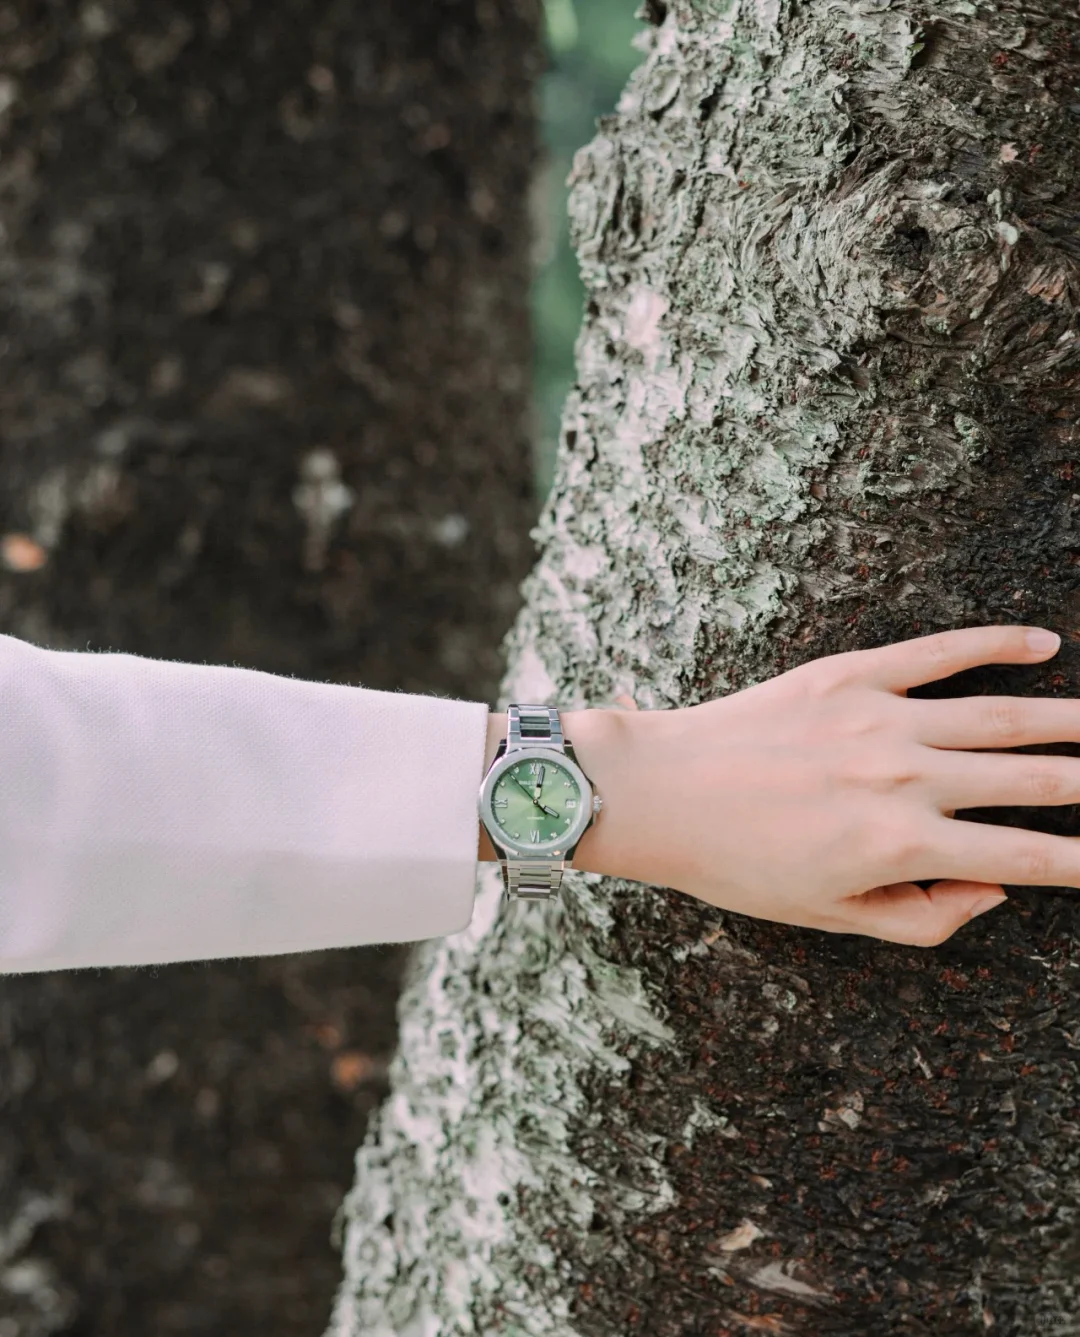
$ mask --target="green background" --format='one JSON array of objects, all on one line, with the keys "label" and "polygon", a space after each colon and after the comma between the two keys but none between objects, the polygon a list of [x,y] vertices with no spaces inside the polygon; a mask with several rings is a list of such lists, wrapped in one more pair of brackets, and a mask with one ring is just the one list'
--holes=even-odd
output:
[{"label": "green background", "polygon": [[613,110],[630,73],[643,57],[630,43],[643,26],[635,16],[637,0],[544,0],[549,64],[541,83],[541,124],[545,156],[537,203],[535,273],[533,289],[535,443],[534,472],[538,498],[542,500],[550,489],[562,404],[574,378],[574,347],[582,315],[582,290],[568,237],[565,184],[575,151],[593,137],[596,118]]}]

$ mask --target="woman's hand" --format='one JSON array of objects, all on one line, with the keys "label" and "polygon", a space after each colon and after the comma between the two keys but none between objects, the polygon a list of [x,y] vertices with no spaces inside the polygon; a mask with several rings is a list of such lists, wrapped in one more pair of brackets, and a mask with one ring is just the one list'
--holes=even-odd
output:
[{"label": "woman's hand", "polygon": [[[817,659],[741,692],[689,708],[631,713],[623,710],[563,712],[564,729],[604,801],[604,810],[579,844],[573,867],[670,887],[722,908],[769,920],[923,946],[941,943],[974,916],[1004,901],[1002,884],[1080,887],[1080,839],[956,820],[957,808],[1080,803],[1080,758],[995,753],[987,750],[1080,739],[1080,701],[984,696],[938,700],[908,699],[906,690],[985,663],[1037,663],[1056,651],[1059,638],[1036,648],[1027,639],[1036,629],[985,625]],[[914,882],[940,878],[926,891]]]}]

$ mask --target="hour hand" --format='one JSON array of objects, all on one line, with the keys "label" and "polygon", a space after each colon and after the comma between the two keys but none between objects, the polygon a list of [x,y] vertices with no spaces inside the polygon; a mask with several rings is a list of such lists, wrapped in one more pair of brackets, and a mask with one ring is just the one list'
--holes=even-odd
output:
[{"label": "hour hand", "polygon": [[554,817],[559,817],[558,812],[539,802],[534,792],[524,785],[516,777],[512,777],[514,781],[527,795],[535,805],[548,815]]},{"label": "hour hand", "polygon": [[541,764],[538,769],[537,779],[533,796],[534,802],[538,803],[541,795],[545,771],[545,767]]}]

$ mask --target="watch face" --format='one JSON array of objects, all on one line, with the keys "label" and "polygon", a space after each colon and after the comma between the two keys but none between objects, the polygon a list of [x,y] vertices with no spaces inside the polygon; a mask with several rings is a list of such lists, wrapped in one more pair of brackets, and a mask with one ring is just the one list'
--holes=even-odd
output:
[{"label": "watch face", "polygon": [[529,758],[514,764],[503,773],[493,787],[491,803],[495,821],[510,841],[520,846],[539,845],[556,841],[576,821],[581,803],[581,792],[577,782],[569,772],[555,760]]}]

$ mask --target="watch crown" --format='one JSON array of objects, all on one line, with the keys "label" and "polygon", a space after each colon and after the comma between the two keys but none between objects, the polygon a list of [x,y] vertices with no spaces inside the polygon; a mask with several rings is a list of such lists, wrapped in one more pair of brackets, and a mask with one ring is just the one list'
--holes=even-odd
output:
[{"label": "watch crown", "polygon": [[598,814],[601,810],[603,806],[603,801],[601,797],[597,795],[594,795],[592,805],[594,814]]}]

